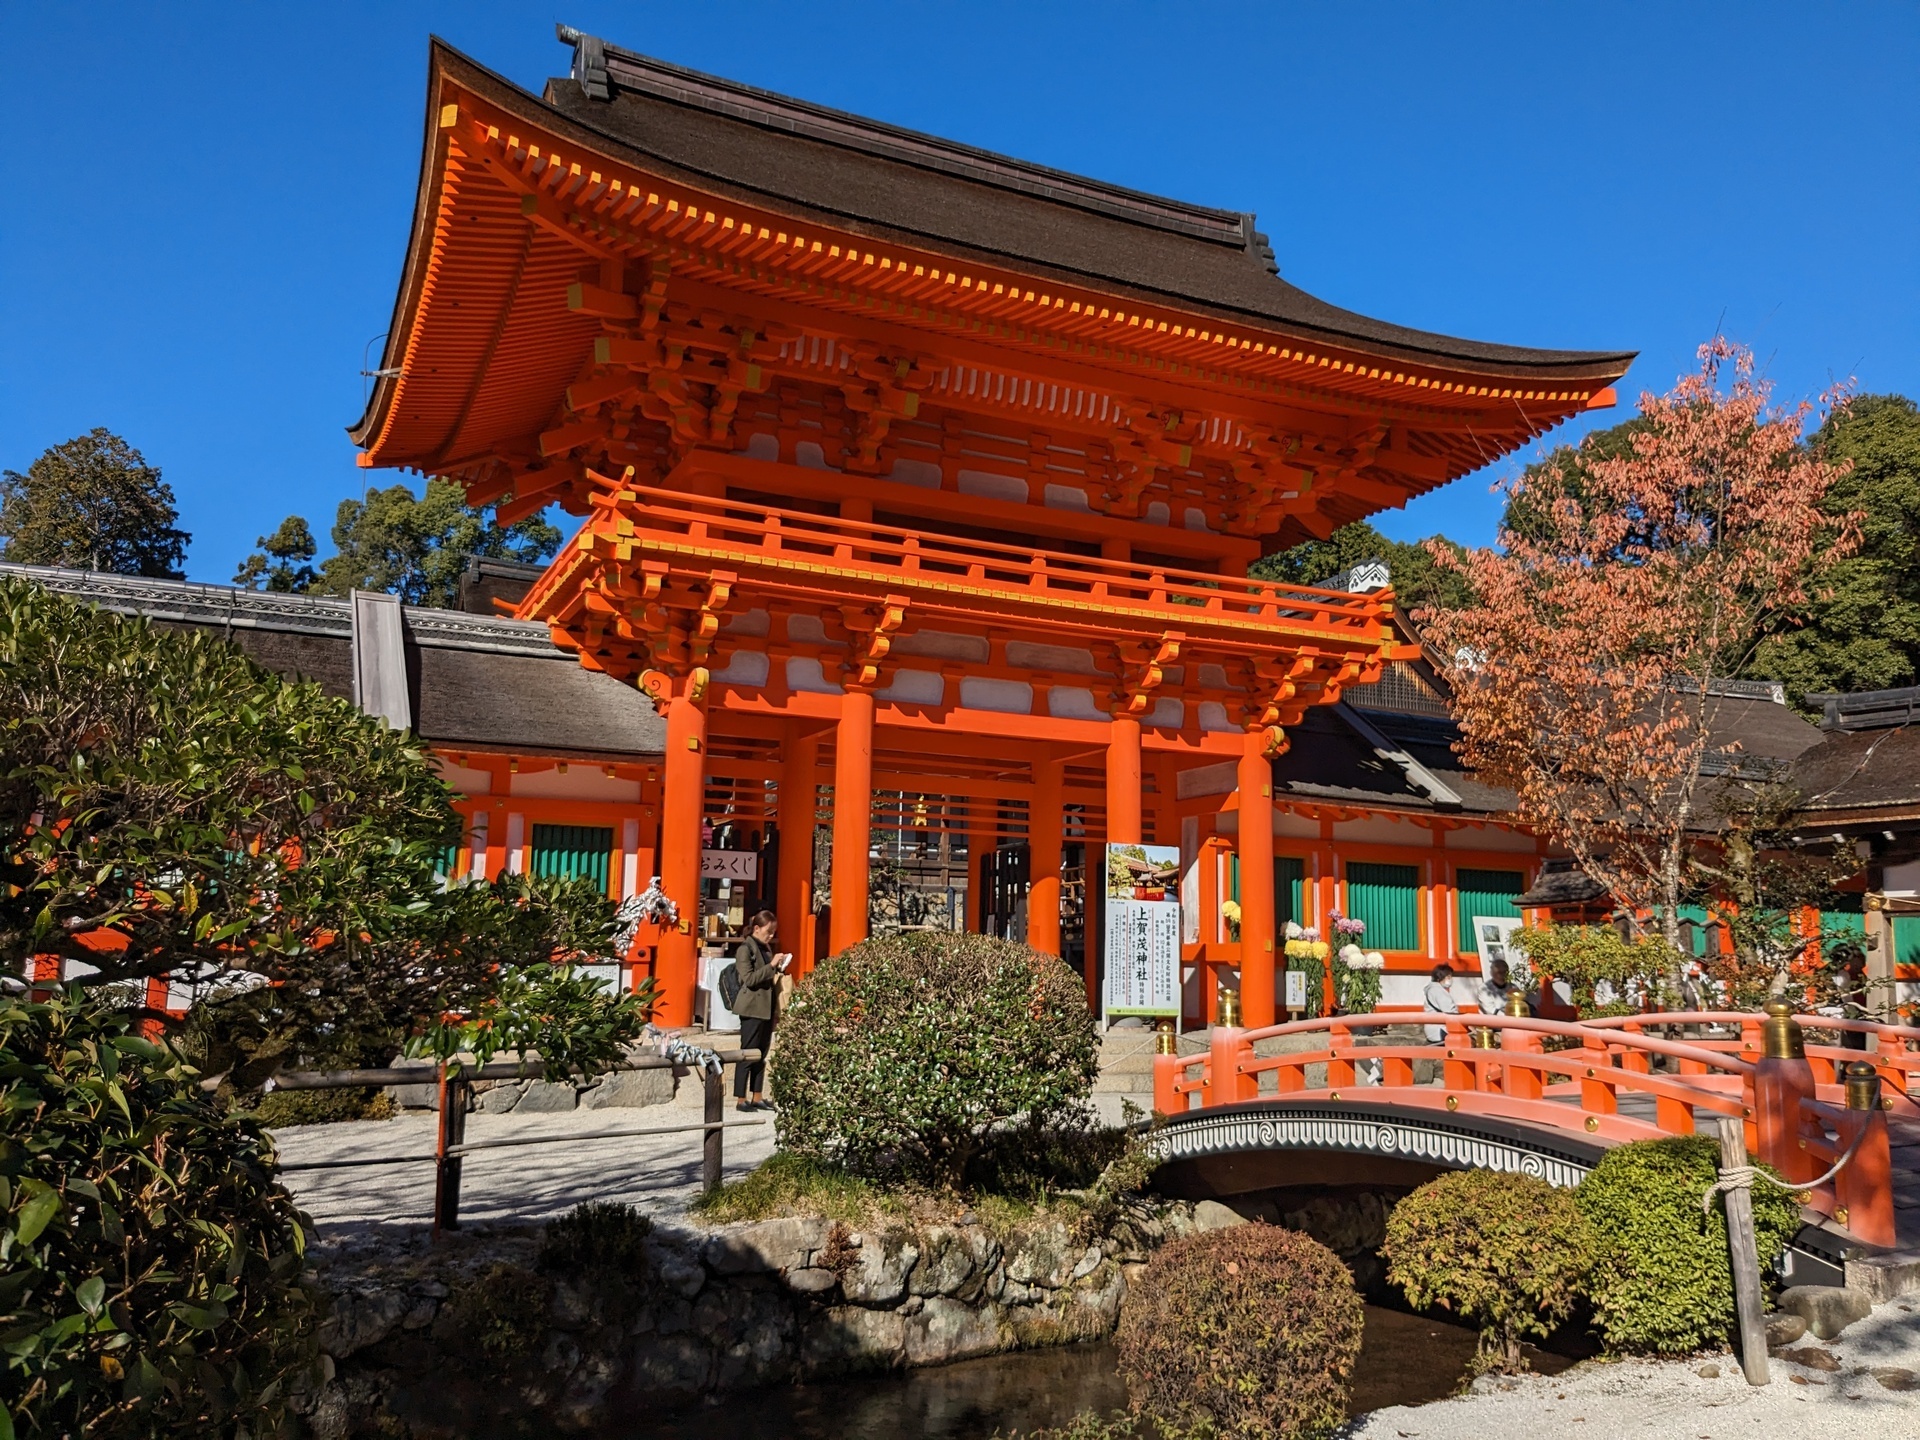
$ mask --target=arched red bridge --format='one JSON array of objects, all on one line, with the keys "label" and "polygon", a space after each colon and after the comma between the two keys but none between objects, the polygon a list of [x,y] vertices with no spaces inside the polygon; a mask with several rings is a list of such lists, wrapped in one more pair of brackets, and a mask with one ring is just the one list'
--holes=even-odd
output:
[{"label": "arched red bridge", "polygon": [[[1294,1149],[1412,1160],[1441,1168],[1499,1168],[1536,1174],[1562,1185],[1576,1184],[1608,1146],[1712,1128],[1719,1115],[1743,1119],[1749,1154],[1807,1190],[1806,1205],[1850,1238],[1880,1248],[1899,1243],[1900,1198],[1920,1201],[1920,1175],[1894,1165],[1895,1149],[1920,1166],[1920,1029],[1783,1013],[1669,1012],[1573,1023],[1497,1015],[1419,1016],[1404,1013],[1322,1018],[1257,1029],[1214,1028],[1206,1052],[1155,1058],[1155,1108],[1165,1119],[1153,1143],[1167,1160]],[[1865,1033],[1867,1050],[1804,1042],[1806,1031]],[[1404,1041],[1407,1028],[1443,1022],[1441,1042]],[[1848,1084],[1843,1068],[1852,1061],[1872,1066]],[[1920,1216],[1909,1208],[1903,1217],[1910,1231]]]}]

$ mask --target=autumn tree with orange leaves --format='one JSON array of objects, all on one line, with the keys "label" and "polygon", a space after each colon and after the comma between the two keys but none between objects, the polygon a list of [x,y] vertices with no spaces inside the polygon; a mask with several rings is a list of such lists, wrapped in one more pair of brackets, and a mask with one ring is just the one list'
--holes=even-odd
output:
[{"label": "autumn tree with orange leaves", "polygon": [[1709,682],[1739,674],[1763,637],[1787,624],[1817,591],[1821,571],[1858,545],[1858,517],[1834,518],[1819,506],[1846,466],[1824,461],[1801,444],[1809,417],[1844,397],[1775,410],[1749,350],[1717,338],[1699,350],[1700,367],[1663,396],[1644,394],[1631,452],[1610,456],[1585,446],[1566,464],[1540,466],[1505,487],[1529,517],[1525,535],[1503,529],[1498,548],[1456,554],[1435,546],[1435,563],[1461,572],[1473,599],[1459,608],[1416,612],[1455,692],[1463,759],[1487,779],[1515,790],[1522,819],[1560,846],[1637,921],[1645,916],[1677,951],[1692,829],[1706,821],[1704,780],[1739,768],[1738,744],[1715,732],[1716,715],[1727,703]]}]

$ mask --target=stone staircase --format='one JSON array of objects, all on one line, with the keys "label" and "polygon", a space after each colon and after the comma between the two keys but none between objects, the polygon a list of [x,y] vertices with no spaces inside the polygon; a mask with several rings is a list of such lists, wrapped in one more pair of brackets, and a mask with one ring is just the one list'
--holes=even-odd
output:
[{"label": "stone staircase", "polygon": [[1099,1073],[1094,1083],[1094,1094],[1126,1097],[1144,1109],[1151,1110],[1153,1086],[1153,1059],[1156,1049],[1156,1035],[1150,1027],[1129,1027],[1109,1028],[1102,1036]]}]

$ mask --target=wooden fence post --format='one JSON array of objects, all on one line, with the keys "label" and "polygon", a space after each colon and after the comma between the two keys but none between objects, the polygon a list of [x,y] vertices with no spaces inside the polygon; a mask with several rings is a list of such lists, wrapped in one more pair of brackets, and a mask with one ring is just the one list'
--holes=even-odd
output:
[{"label": "wooden fence post", "polygon": [[460,1156],[448,1153],[463,1143],[470,1083],[457,1075],[449,1077],[447,1065],[443,1062],[439,1068],[438,1089],[439,1120],[436,1147],[436,1171],[433,1228],[435,1239],[444,1230],[459,1229],[458,1217],[462,1160]]},{"label": "wooden fence post", "polygon": [[[1770,1374],[1750,1186],[1729,1187],[1723,1194],[1744,1374],[1751,1387],[1769,1384]],[[1722,1116],[1717,1119],[1722,1156],[1720,1170],[1723,1177],[1744,1170],[1748,1165],[1743,1121],[1737,1117]]]},{"label": "wooden fence post", "polygon": [[703,1133],[703,1190],[710,1193],[721,1187],[723,1173],[723,1131],[720,1127],[724,1113],[723,1069],[719,1067],[703,1069],[704,1103],[704,1122],[708,1127]]}]

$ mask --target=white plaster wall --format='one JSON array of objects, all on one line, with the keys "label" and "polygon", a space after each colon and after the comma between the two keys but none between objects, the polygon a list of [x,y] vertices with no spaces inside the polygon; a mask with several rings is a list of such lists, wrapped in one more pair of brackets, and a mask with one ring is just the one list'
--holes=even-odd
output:
[{"label": "white plaster wall", "polygon": [[1090,650],[1079,648],[1010,640],[1006,646],[1007,663],[1021,668],[1070,673],[1091,674],[1096,673],[1095,660]]},{"label": "white plaster wall", "polygon": [[486,795],[492,793],[492,779],[489,772],[462,766],[441,758],[436,758],[436,767],[440,776],[450,788],[458,793],[472,795]]},{"label": "white plaster wall", "polygon": [[608,777],[599,765],[571,764],[565,772],[553,769],[509,776],[509,794],[517,798],[558,798],[619,803],[638,803],[641,797],[640,781]]},{"label": "white plaster wall", "polygon": [[1444,848],[1458,850],[1482,850],[1532,854],[1537,853],[1537,844],[1534,836],[1508,829],[1492,826],[1483,828],[1470,827],[1448,831],[1444,835]]},{"label": "white plaster wall", "polygon": [[766,652],[749,650],[737,650],[730,656],[728,665],[724,669],[713,671],[710,678],[714,681],[745,686],[758,687],[765,684],[770,673],[770,661]]},{"label": "white plaster wall", "polygon": [[1334,838],[1336,842],[1377,843],[1419,847],[1432,846],[1432,833],[1408,821],[1397,821],[1385,818],[1361,820],[1336,822],[1334,826]]},{"label": "white plaster wall", "polygon": [[900,458],[895,460],[888,478],[894,481],[922,488],[939,489],[942,482],[942,472],[940,465],[924,461]]},{"label": "white plaster wall", "polygon": [[844,692],[841,685],[826,678],[818,658],[807,656],[792,656],[786,660],[786,676],[789,689],[809,693],[839,694]]},{"label": "white plaster wall", "polygon": [[1048,689],[1048,713],[1054,717],[1091,720],[1104,720],[1109,717],[1096,704],[1091,690],[1084,687],[1055,686]]},{"label": "white plaster wall", "polygon": [[1012,476],[977,470],[968,469],[959,471],[956,478],[959,492],[1025,504],[1029,498],[1028,483],[1023,476]]},{"label": "white plaster wall", "polygon": [[987,677],[967,677],[961,681],[961,704],[967,708],[1026,715],[1032,713],[1033,687],[1028,683]]},{"label": "white plaster wall", "polygon": [[1152,709],[1143,720],[1144,724],[1160,728],[1181,729],[1185,722],[1185,703],[1177,698],[1163,697],[1156,700]]},{"label": "white plaster wall", "polygon": [[875,692],[875,699],[900,703],[927,705],[939,705],[944,699],[946,678],[937,671],[902,669],[896,672],[890,685]]}]

